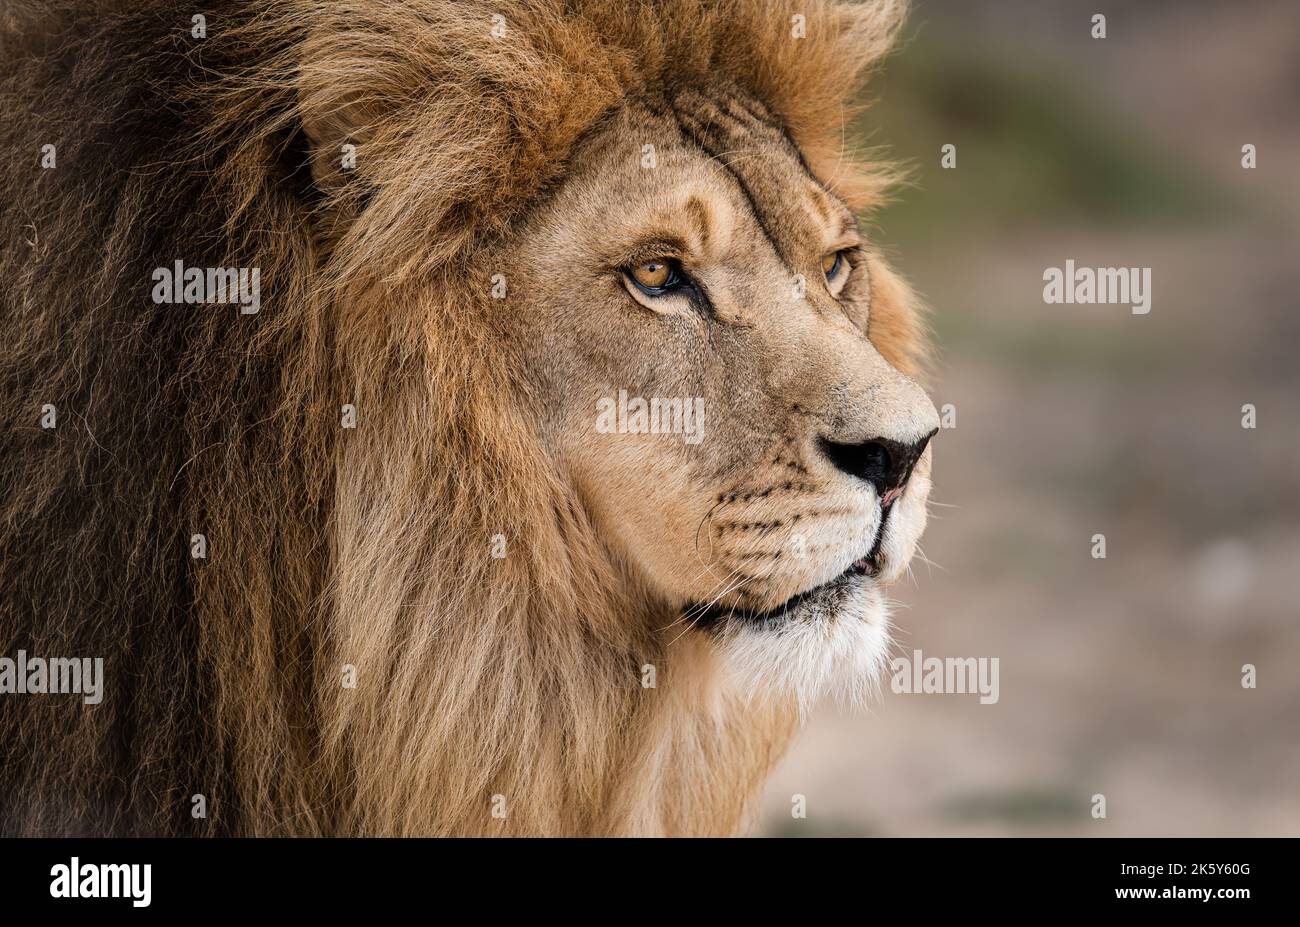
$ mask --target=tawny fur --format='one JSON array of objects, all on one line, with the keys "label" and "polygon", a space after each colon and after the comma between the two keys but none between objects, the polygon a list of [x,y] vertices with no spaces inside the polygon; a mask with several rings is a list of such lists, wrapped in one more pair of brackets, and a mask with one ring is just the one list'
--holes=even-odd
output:
[{"label": "tawny fur", "polygon": [[[107,675],[104,704],[84,707],[75,696],[0,697],[0,832],[7,834],[521,834],[732,833],[744,827],[755,794],[797,723],[795,706],[729,695],[707,642],[689,638],[673,646],[631,617],[642,607],[513,398],[525,389],[495,334],[483,257],[564,172],[566,159],[595,122],[644,90],[726,77],[779,113],[816,174],[857,208],[873,204],[889,177],[863,168],[844,146],[849,104],[864,72],[888,49],[902,14],[901,3],[573,0],[270,0],[208,4],[206,40],[190,38],[191,5],[168,2],[17,5],[0,18],[0,302],[3,309],[3,501],[0,510],[0,652],[104,657]],[[262,312],[249,319],[222,308],[156,305],[149,300],[150,270],[180,258],[190,265],[261,267]],[[902,284],[880,307],[881,353],[905,371],[922,363],[925,339]],[[335,169],[340,144],[359,146],[354,176]],[[208,559],[189,557],[193,533],[208,536]],[[39,167],[42,144],[57,145],[58,168]],[[58,407],[58,428],[38,427],[44,403]],[[341,404],[357,407],[357,428],[340,428]],[[791,40],[792,14],[807,16],[806,39]],[[506,535],[507,557],[487,556],[495,534]],[[191,816],[194,794],[207,797],[207,818]],[[644,665],[657,667],[656,689],[641,687]],[[496,12],[506,14],[506,36],[490,35]],[[343,687],[344,664],[356,667],[357,688]]]}]

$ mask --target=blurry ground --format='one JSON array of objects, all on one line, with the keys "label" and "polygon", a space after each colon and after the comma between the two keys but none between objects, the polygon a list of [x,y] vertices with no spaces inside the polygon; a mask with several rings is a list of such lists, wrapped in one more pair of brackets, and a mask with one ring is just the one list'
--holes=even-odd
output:
[{"label": "blurry ground", "polygon": [[[794,835],[1051,834],[1115,835],[1300,834],[1300,235],[1300,5],[1293,2],[918,2],[908,43],[873,89],[882,102],[863,120],[871,139],[916,165],[916,185],[880,218],[878,235],[933,307],[943,359],[933,397],[957,408],[957,425],[936,438],[935,506],[916,580],[896,591],[898,652],[1000,658],[1000,702],[985,706],[972,696],[883,694],[868,714],[823,707],[774,776],[766,796],[763,832]],[[1044,305],[1041,273],[1071,257],[1081,266],[1150,266],[1152,313],[1135,317],[1125,305]],[[1089,37],[1090,17],[1101,6],[1109,17],[1106,40]],[[957,145],[957,170],[939,170],[939,146]],[[1258,147],[1259,168],[1242,170],[1240,148],[1249,141]],[[1240,409],[1248,401],[1258,408],[1258,429],[1242,430]],[[1242,664],[1258,667],[1258,689],[1241,688]],[[1107,535],[1107,559],[1089,556],[1094,533]],[[1092,820],[1090,799],[1105,794],[1108,818]],[[807,820],[791,819],[794,794],[807,796]]]}]

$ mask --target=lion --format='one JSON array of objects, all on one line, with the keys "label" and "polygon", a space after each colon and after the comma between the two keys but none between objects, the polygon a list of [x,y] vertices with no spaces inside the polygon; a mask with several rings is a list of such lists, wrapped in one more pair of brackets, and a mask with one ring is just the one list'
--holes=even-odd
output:
[{"label": "lion", "polygon": [[65,693],[0,693],[0,832],[47,835],[715,835],[748,832],[761,786],[817,699],[868,692],[889,644],[888,589],[905,571],[925,522],[937,414],[923,387],[930,343],[919,304],[859,220],[891,189],[896,172],[845,141],[859,86],[891,47],[905,14],[902,2],[719,0],[213,0],[201,14],[174,0],[12,6],[0,23],[0,195],[4,491],[0,522],[0,656],[103,659],[102,702]]}]

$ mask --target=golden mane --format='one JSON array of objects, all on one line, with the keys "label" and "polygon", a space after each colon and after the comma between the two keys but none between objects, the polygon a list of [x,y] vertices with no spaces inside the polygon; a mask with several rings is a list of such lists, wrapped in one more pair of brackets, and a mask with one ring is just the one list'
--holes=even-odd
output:
[{"label": "golden mane", "polygon": [[[889,178],[861,168],[843,148],[849,103],[866,69],[888,50],[903,13],[902,2],[703,0],[364,0],[213,3],[203,40],[190,37],[191,9],[173,1],[10,13],[0,24],[0,210],[5,434],[0,532],[0,650],[105,657],[106,699],[92,710],[62,698],[0,700],[0,833],[262,833],[729,833],[742,826],[753,795],[795,723],[791,707],[735,701],[709,683],[709,651],[689,641],[674,646],[619,617],[643,607],[514,400],[529,390],[494,330],[493,247],[559,177],[584,134],[623,102],[655,89],[726,78],[779,113],[813,169],[854,206],[870,205]],[[261,268],[262,296],[258,315],[150,303],[149,270],[177,259],[199,266]],[[909,328],[895,363],[914,367],[924,348]],[[345,144],[356,145],[355,172],[336,169]],[[46,403],[59,410],[56,429],[37,426]],[[56,145],[57,168],[37,164],[44,143]],[[194,533],[211,545],[205,560],[189,556]],[[658,668],[657,689],[642,688],[644,665]],[[340,427],[342,405],[356,408],[356,428]],[[193,795],[205,796],[207,817],[193,816]],[[807,38],[791,40],[797,13]]]}]

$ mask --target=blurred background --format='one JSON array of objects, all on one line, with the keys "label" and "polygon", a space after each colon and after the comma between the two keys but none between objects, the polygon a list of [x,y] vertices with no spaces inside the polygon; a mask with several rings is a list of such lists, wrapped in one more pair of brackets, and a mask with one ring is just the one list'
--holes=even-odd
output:
[{"label": "blurred background", "polygon": [[[859,138],[912,165],[914,182],[877,218],[875,236],[930,303],[941,357],[932,396],[955,407],[956,425],[936,437],[934,505],[914,579],[895,590],[897,654],[1000,658],[1000,701],[986,706],[972,695],[896,695],[887,684],[868,712],[823,705],[777,771],[766,794],[761,832],[776,835],[1300,835],[1300,209],[1300,4],[1292,0],[1054,0],[917,0],[905,42],[870,89],[877,104],[860,120]],[[1042,272],[1069,259],[1081,266],[1152,267],[1152,312],[1134,316],[1127,305],[1044,305]],[[956,169],[940,169],[940,147],[956,145]],[[1242,169],[1242,145],[1256,145],[1258,168]],[[1095,12],[1106,14],[1107,38],[1090,37]],[[1242,429],[1244,403],[1257,406],[1257,428]],[[1241,687],[1245,663],[1257,666],[1257,689]],[[1095,533],[1106,535],[1107,559],[1091,557]],[[806,796],[807,818],[791,817],[795,794]],[[1106,819],[1091,815],[1096,793],[1106,795]]]}]

